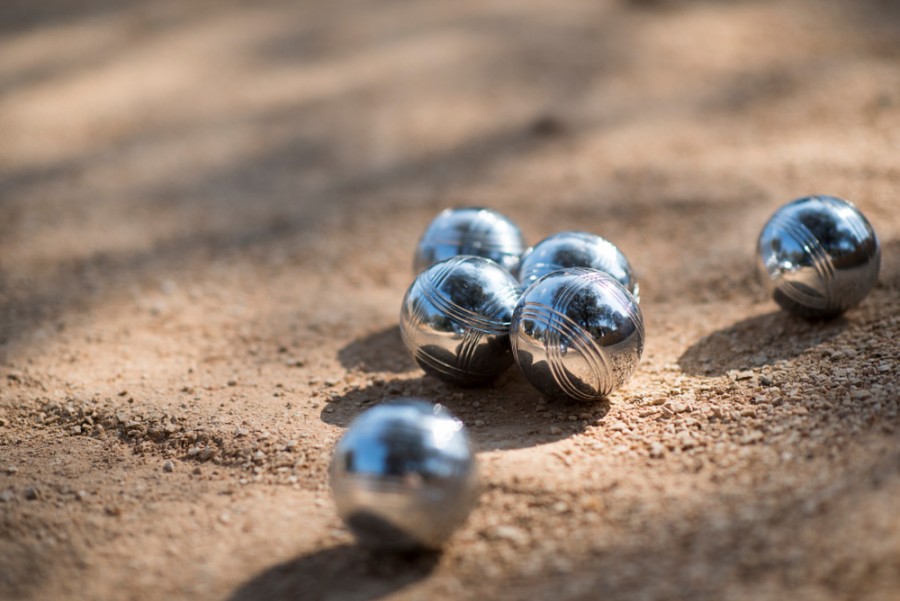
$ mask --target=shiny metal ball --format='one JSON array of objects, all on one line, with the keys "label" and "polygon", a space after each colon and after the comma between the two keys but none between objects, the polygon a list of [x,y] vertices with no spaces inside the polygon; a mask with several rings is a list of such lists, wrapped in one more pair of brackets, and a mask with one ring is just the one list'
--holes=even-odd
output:
[{"label": "shiny metal ball", "polygon": [[590,233],[569,231],[555,234],[544,239],[523,255],[519,270],[519,280],[522,286],[526,288],[545,275],[560,269],[576,267],[592,268],[607,273],[618,281],[634,296],[635,300],[639,302],[639,286],[630,264],[625,256],[614,244],[599,236]]},{"label": "shiny metal ball", "polygon": [[454,384],[468,386],[486,383],[494,379],[513,364],[509,341],[510,320],[518,298],[518,283],[507,271],[494,262],[480,257],[462,256],[449,259],[430,267],[416,278],[403,299],[400,318],[400,328],[403,341],[419,366],[429,374]]},{"label": "shiny metal ball", "polygon": [[876,283],[880,264],[880,247],[874,230],[862,213],[851,203],[832,196],[810,196],[793,201],[778,209],[763,228],[758,241],[758,264],[760,272],[774,300],[787,311],[808,318],[825,318],[837,316],[862,301]]},{"label": "shiny metal ball", "polygon": [[441,406],[417,399],[400,399],[370,408],[356,418],[336,446],[330,469],[332,493],[339,514],[362,545],[387,549],[438,548],[465,520],[477,500],[477,477],[475,459],[462,423]]},{"label": "shiny metal ball", "polygon": [[414,268],[416,273],[420,273],[432,265],[450,258],[463,255],[478,256],[492,260],[512,273],[517,270],[520,258],[526,247],[521,231],[511,220],[496,211],[482,208],[445,209],[433,220],[420,240],[415,253]]},{"label": "shiny metal ball", "polygon": [[640,361],[644,343],[644,328],[641,310],[631,294],[613,277],[600,271],[583,268],[572,268],[553,272],[541,278],[525,291],[514,312],[511,327],[511,345],[516,362],[528,380],[547,397],[583,401],[599,400],[626,382]]}]

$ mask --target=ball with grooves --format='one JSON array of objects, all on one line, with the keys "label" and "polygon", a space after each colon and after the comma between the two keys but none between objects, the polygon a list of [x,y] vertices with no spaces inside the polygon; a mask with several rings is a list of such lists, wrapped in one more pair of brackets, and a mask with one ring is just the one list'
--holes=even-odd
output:
[{"label": "ball with grooves", "polygon": [[462,424],[444,408],[419,399],[400,399],[370,408],[355,419],[337,445],[331,463],[331,486],[338,513],[362,545],[376,548],[402,550],[417,548],[438,548],[465,520],[477,499],[477,477],[474,455]]},{"label": "ball with grooves", "polygon": [[624,254],[614,244],[601,237],[590,233],[569,231],[555,234],[544,239],[523,255],[519,270],[519,280],[523,288],[527,288],[541,277],[559,269],[579,267],[596,269],[612,276],[628,290],[639,303],[639,287],[631,266]]},{"label": "ball with grooves", "polygon": [[515,310],[511,326],[511,343],[516,362],[529,381],[547,397],[583,401],[599,400],[626,382],[640,361],[644,343],[644,330],[641,310],[631,294],[613,277],[600,271],[583,268],[572,268],[552,272],[537,281],[525,291]]},{"label": "ball with grooves", "polygon": [[830,196],[809,196],[791,202],[778,209],[762,229],[757,245],[759,270],[774,300],[787,311],[806,318],[828,318],[836,316],[861,302],[876,283],[880,264],[880,247],[872,226],[861,212],[849,202]]},{"label": "ball with grooves", "polygon": [[513,364],[509,341],[509,325],[518,297],[517,282],[507,271],[494,262],[480,257],[463,256],[453,258],[434,265],[419,275],[408,290],[403,300],[400,318],[401,335],[405,344],[419,366],[429,374],[456,385],[471,386],[490,382]]},{"label": "ball with grooves", "polygon": [[525,243],[520,229],[508,218],[493,210],[481,208],[445,209],[433,220],[418,243],[414,263],[415,272],[420,273],[432,265],[455,256],[467,255],[483,257],[494,261],[512,273],[516,273],[520,258],[525,249]]}]

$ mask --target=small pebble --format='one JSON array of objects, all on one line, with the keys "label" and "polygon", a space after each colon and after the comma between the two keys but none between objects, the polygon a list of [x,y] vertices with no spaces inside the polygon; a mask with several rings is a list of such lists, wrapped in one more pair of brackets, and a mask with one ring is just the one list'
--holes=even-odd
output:
[{"label": "small pebble", "polygon": [[507,540],[520,547],[525,547],[530,543],[531,539],[527,531],[517,527],[508,525],[501,525],[494,528],[489,532],[489,536],[496,539]]},{"label": "small pebble", "polygon": [[169,473],[173,472],[174,470],[174,464],[171,460],[167,460],[163,465],[163,471]]},{"label": "small pebble", "polygon": [[755,430],[746,435],[741,439],[740,443],[744,445],[752,444],[763,440],[764,436],[760,431]]},{"label": "small pebble", "polygon": [[696,446],[696,442],[693,437],[688,431],[683,431],[678,434],[677,438],[678,442],[682,449],[688,450]]}]

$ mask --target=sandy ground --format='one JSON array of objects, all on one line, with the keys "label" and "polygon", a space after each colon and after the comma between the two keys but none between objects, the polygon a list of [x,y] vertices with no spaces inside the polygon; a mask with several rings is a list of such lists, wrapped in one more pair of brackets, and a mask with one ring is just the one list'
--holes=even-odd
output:
[{"label": "sandy ground", "polygon": [[[12,0],[0,10],[0,594],[3,599],[629,599],[897,599],[900,595],[900,373],[900,9],[890,0],[503,2],[238,2]],[[412,364],[397,335],[397,316],[418,236],[437,211],[449,205],[488,205],[516,219],[532,242],[563,228],[594,231],[618,243],[640,273],[647,338],[645,358],[630,383],[597,406],[547,404],[513,369],[490,389],[457,390],[427,378]],[[483,490],[479,507],[440,555],[374,557],[357,548],[335,514],[325,473],[333,444],[355,414],[386,397],[415,394],[442,402],[468,423],[479,453]],[[881,238],[884,257],[879,284],[863,304],[836,321],[810,324],[779,313],[756,282],[752,251],[761,226],[777,205],[810,192],[850,198],[867,214]]]}]

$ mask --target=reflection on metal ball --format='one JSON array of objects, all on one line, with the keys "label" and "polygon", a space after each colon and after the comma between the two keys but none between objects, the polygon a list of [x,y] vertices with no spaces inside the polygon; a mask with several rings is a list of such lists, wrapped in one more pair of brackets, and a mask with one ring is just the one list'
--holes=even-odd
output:
[{"label": "reflection on metal ball", "polygon": [[540,279],[525,291],[515,310],[511,326],[511,342],[515,360],[529,381],[546,396],[581,401],[599,400],[626,382],[640,361],[644,342],[644,327],[640,308],[630,293],[612,276],[596,270],[581,268],[573,268],[553,272]]},{"label": "reflection on metal ball", "polygon": [[415,256],[414,267],[416,273],[420,273],[432,265],[453,257],[465,255],[477,256],[493,260],[511,273],[515,273],[518,267],[520,258],[525,249],[525,243],[520,229],[510,219],[495,211],[482,208],[445,209],[430,224],[418,244]]},{"label": "reflection on metal ball", "polygon": [[331,486],[338,513],[362,545],[369,547],[400,550],[418,548],[438,548],[465,520],[477,500],[477,476],[474,456],[462,423],[440,406],[416,399],[400,399],[371,408],[358,416],[336,446],[331,465]]},{"label": "reflection on metal ball", "polygon": [[624,254],[613,244],[600,236],[583,232],[562,232],[547,237],[523,255],[519,270],[519,280],[522,286],[526,288],[545,275],[560,269],[577,267],[592,268],[606,273],[613,277],[631,293],[639,303],[639,287],[631,266]]},{"label": "reflection on metal ball", "polygon": [[880,250],[878,241],[871,225],[859,210],[849,202],[831,196],[810,196],[793,201],[780,208],[764,226],[758,241],[758,263],[760,271],[774,300],[783,308],[794,314],[809,318],[829,318],[840,314],[862,301],[876,283],[880,264]]},{"label": "reflection on metal ball", "polygon": [[429,374],[454,384],[468,386],[486,383],[494,379],[513,364],[509,341],[509,325],[518,297],[517,282],[507,271],[494,262],[480,257],[460,256],[438,263],[419,275],[406,293],[401,307],[400,324],[403,341],[419,366]]}]

